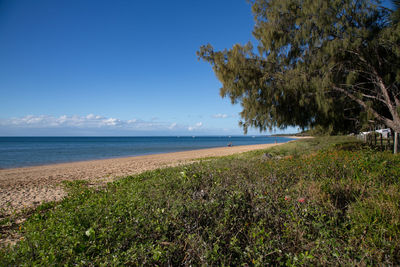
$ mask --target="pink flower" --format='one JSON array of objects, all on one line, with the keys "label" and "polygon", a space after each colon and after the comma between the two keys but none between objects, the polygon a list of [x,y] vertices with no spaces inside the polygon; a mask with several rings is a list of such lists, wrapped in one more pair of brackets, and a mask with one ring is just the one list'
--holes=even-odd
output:
[{"label": "pink flower", "polygon": [[298,202],[303,203],[305,202],[305,198],[301,197],[303,198],[299,198],[298,201]]},{"label": "pink flower", "polygon": [[285,198],[285,201],[290,201],[290,196],[285,196],[284,200]]}]

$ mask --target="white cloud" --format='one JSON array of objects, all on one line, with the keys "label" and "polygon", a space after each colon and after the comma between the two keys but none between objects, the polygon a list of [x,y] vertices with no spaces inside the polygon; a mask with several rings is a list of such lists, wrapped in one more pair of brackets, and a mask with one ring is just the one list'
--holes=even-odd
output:
[{"label": "white cloud", "polygon": [[65,123],[68,119],[69,118],[65,115],[61,116],[60,116],[57,121],[61,124]]},{"label": "white cloud", "polygon": [[94,114],[90,114],[85,117],[90,120],[90,119],[94,119],[96,116]]},{"label": "white cloud", "polygon": [[173,123],[167,128],[171,130],[175,128],[176,128],[177,124],[176,122]]},{"label": "white cloud", "polygon": [[202,127],[203,125],[203,123],[201,122],[196,123],[194,126],[189,126],[188,129],[189,131],[193,131],[198,129]]},{"label": "white cloud", "polygon": [[58,117],[47,115],[41,115],[37,116],[33,115],[29,115],[24,117],[14,118],[0,120],[0,126],[13,126],[31,128],[50,128],[65,127],[90,128],[107,127],[111,127],[133,125],[137,124],[138,120],[128,120],[126,121],[115,118],[109,118],[102,116],[90,114],[86,116],[71,115],[73,116],[63,115]]},{"label": "white cloud", "polygon": [[115,118],[109,118],[104,120],[103,119],[103,124],[107,126],[115,126],[120,123],[120,120],[119,120]]},{"label": "white cloud", "polygon": [[102,116],[94,114],[88,114],[86,115],[63,115],[59,116],[45,115],[29,115],[21,117],[7,118],[0,118],[0,135],[64,135],[112,135],[112,133],[125,135],[136,134],[149,134],[153,133],[158,134],[176,134],[183,135],[190,132],[200,131],[204,132],[211,131],[215,131],[215,129],[205,128],[204,122],[197,122],[189,125],[181,124],[177,121],[147,121],[135,118],[126,120],[113,117]]},{"label": "white cloud", "polygon": [[223,118],[223,119],[228,117],[228,115],[226,114],[217,114],[213,115],[213,118]]}]

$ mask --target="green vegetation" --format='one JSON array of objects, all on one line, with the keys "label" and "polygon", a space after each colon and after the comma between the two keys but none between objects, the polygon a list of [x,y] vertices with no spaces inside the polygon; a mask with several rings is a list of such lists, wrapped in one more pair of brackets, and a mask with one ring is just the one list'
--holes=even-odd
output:
[{"label": "green vegetation", "polygon": [[280,264],[287,265],[400,265],[400,157],[391,153],[374,151],[347,137],[331,137],[296,141],[266,151],[273,157],[268,158],[260,151],[203,161],[181,167],[161,169],[122,179],[108,185],[101,190],[89,188],[83,182],[67,183],[70,196],[56,205],[39,209],[20,227],[24,239],[15,246],[3,249],[0,254],[1,265],[165,265],[240,265],[246,263],[252,265]]}]

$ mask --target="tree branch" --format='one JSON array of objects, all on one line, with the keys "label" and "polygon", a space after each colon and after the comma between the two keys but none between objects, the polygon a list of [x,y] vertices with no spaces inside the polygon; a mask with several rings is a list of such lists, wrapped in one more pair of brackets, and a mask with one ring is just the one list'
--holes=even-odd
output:
[{"label": "tree branch", "polygon": [[[350,84],[340,84],[340,86],[344,86],[350,88],[357,88],[361,89],[365,91],[369,91],[374,93],[378,93],[376,91],[370,90],[367,88],[360,86],[357,85],[359,84],[354,85]],[[379,97],[379,94],[376,96],[363,93],[361,93],[361,97],[362,95],[363,97],[377,100],[385,104],[386,104],[385,100]],[[359,83],[360,85],[363,84],[370,84],[368,83]],[[352,90],[352,91],[356,91],[357,92],[356,90]]]},{"label": "tree branch", "polygon": [[393,121],[383,116],[378,113],[372,108],[368,106],[365,102],[358,98],[354,95],[350,93],[346,90],[342,88],[336,86],[332,86],[333,89],[337,91],[341,92],[348,96],[348,97],[356,102],[366,110],[372,113],[374,116],[376,118],[391,128],[396,128]]}]

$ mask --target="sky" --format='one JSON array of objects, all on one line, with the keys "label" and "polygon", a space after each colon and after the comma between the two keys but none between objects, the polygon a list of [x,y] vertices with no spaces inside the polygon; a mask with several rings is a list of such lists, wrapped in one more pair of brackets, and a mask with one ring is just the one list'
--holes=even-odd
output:
[{"label": "sky", "polygon": [[[229,99],[220,98],[219,91],[221,85],[208,63],[198,60],[196,53],[202,45],[210,43],[218,50],[231,47],[236,43],[244,44],[254,40],[251,33],[254,25],[250,4],[243,0],[204,0],[200,1],[172,0],[135,1],[125,0],[0,0],[0,136],[84,136],[186,135],[226,135],[243,134],[243,130],[238,126],[241,108],[239,104],[232,105]],[[289,128],[282,132],[297,132],[297,128]],[[258,130],[253,129],[248,134],[259,134]]]}]

